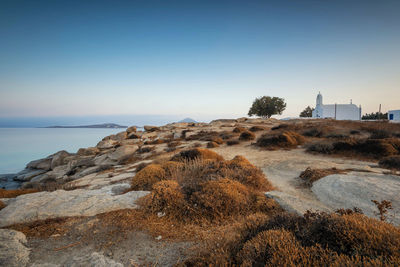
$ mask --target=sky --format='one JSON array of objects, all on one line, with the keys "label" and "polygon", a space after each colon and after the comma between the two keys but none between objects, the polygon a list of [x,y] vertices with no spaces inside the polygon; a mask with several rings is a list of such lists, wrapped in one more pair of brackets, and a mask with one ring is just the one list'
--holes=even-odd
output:
[{"label": "sky", "polygon": [[152,116],[191,117],[198,120],[245,117],[254,99],[263,95],[282,97],[287,103],[287,108],[279,118],[297,116],[307,105],[314,106],[317,93],[321,91],[325,103],[354,103],[363,107],[363,113],[375,112],[382,103],[382,111],[400,108],[400,1],[339,0],[331,1],[206,1],[151,1],[39,1],[0,0],[0,121],[22,120],[26,118],[100,118],[109,119],[130,116]]}]

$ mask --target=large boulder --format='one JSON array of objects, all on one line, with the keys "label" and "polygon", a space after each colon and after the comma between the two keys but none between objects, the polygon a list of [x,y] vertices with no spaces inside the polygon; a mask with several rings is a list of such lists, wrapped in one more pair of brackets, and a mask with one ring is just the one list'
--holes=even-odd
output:
[{"label": "large boulder", "polygon": [[137,127],[136,126],[132,126],[126,129],[127,134],[129,134],[137,131]]},{"label": "large boulder", "polygon": [[40,159],[29,162],[26,167],[28,169],[38,169],[45,170],[47,171],[51,169],[51,165],[52,159],[51,157],[47,157],[47,158]]},{"label": "large boulder", "polygon": [[113,152],[109,154],[108,155],[109,158],[113,160],[119,161],[131,155],[135,152],[137,151],[138,147],[137,145],[124,145],[126,146],[121,146],[119,147]]},{"label": "large boulder", "polygon": [[144,125],[144,129],[146,132],[150,132],[159,131],[160,129],[160,128],[156,126],[150,126],[146,125],[145,127]]},{"label": "large boulder", "polygon": [[17,181],[22,181],[24,182],[29,181],[36,176],[43,174],[47,171],[43,170],[35,169],[24,169],[24,170],[16,174],[16,175],[13,179]]},{"label": "large boulder", "polygon": [[71,154],[64,150],[58,152],[53,155],[52,156],[51,165],[51,169],[53,169],[58,166],[66,164],[66,160],[65,162],[66,157],[71,156],[69,155]]},{"label": "large boulder", "polygon": [[87,148],[80,148],[77,153],[78,156],[93,156],[99,153],[100,152],[99,148],[95,147],[89,147]]},{"label": "large boulder", "polygon": [[27,241],[25,235],[22,233],[14,230],[6,229],[0,229],[0,266],[17,267],[26,266],[29,260],[30,250],[26,247]]},{"label": "large boulder", "polygon": [[8,201],[7,206],[0,211],[0,227],[4,227],[15,224],[21,223],[25,223],[53,218],[80,216],[93,216],[100,213],[123,209],[137,209],[136,200],[150,193],[146,191],[133,191],[120,195],[114,194],[113,188],[120,185],[111,185],[95,190],[78,189],[70,191],[60,190],[49,192],[41,192],[23,195]]},{"label": "large boulder", "polygon": [[103,140],[99,142],[96,146],[97,148],[102,149],[109,149],[114,147],[118,145],[118,141],[112,140],[113,139],[109,139],[107,140]]}]

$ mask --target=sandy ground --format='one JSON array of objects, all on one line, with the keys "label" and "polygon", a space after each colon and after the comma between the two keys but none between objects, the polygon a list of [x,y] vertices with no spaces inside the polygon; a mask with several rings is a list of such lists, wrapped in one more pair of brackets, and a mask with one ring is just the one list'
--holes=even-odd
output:
[{"label": "sandy ground", "polygon": [[[375,206],[371,201],[372,199],[392,201],[393,206],[398,205],[391,212],[392,217],[400,213],[400,197],[398,196],[400,179],[400,176],[385,175],[386,170],[379,168],[376,163],[333,157],[309,154],[302,149],[270,151],[259,149],[249,144],[236,146],[223,146],[212,150],[224,156],[225,159],[230,159],[237,155],[242,155],[255,165],[263,170],[267,177],[276,188],[276,190],[268,192],[266,195],[273,198],[285,208],[289,211],[301,214],[308,210],[331,211],[341,208],[348,208],[359,207],[365,210],[367,216],[376,217],[375,211],[377,211]],[[335,167],[339,169],[351,169],[355,170],[347,175],[334,175],[325,177],[320,180],[317,187],[313,186],[311,190],[303,184],[298,175],[308,167],[315,168],[330,168]],[[396,224],[400,224],[400,215],[399,217],[391,220]],[[342,181],[347,181],[345,186]]]}]

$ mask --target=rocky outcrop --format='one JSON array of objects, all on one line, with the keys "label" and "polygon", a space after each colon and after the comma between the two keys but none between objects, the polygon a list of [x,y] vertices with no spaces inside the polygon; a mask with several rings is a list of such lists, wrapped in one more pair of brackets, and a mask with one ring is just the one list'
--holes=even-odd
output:
[{"label": "rocky outcrop", "polygon": [[30,250],[26,246],[27,241],[25,235],[22,233],[14,230],[6,229],[0,229],[0,266],[17,267],[26,266],[29,260]]},{"label": "rocky outcrop", "polygon": [[160,128],[156,126],[150,126],[146,125],[145,127],[144,125],[144,129],[147,133],[148,132],[160,131]]},{"label": "rocky outcrop", "polygon": [[[122,209],[132,209],[137,208],[136,201],[139,198],[148,194],[146,191],[133,191],[120,195],[114,193],[121,191],[121,185],[110,185],[97,190],[78,189],[71,191],[59,190],[52,192],[43,192],[21,195],[14,199],[9,201],[4,209],[0,210],[0,227],[3,227],[19,223],[25,223],[52,218],[78,216],[92,216],[101,213]],[[126,190],[130,185],[126,184]],[[119,188],[113,190],[116,186]]]},{"label": "rocky outcrop", "polygon": [[27,164],[27,168],[30,169],[35,169],[46,170],[46,171],[51,169],[51,167],[52,157],[48,157],[46,158],[32,161]]}]

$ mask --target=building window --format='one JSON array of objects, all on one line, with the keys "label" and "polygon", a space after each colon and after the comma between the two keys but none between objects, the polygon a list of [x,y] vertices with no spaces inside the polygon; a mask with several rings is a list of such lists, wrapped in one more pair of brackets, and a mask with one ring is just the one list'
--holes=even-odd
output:
[{"label": "building window", "polygon": [[389,120],[393,120],[394,116],[394,114],[389,114]]}]

